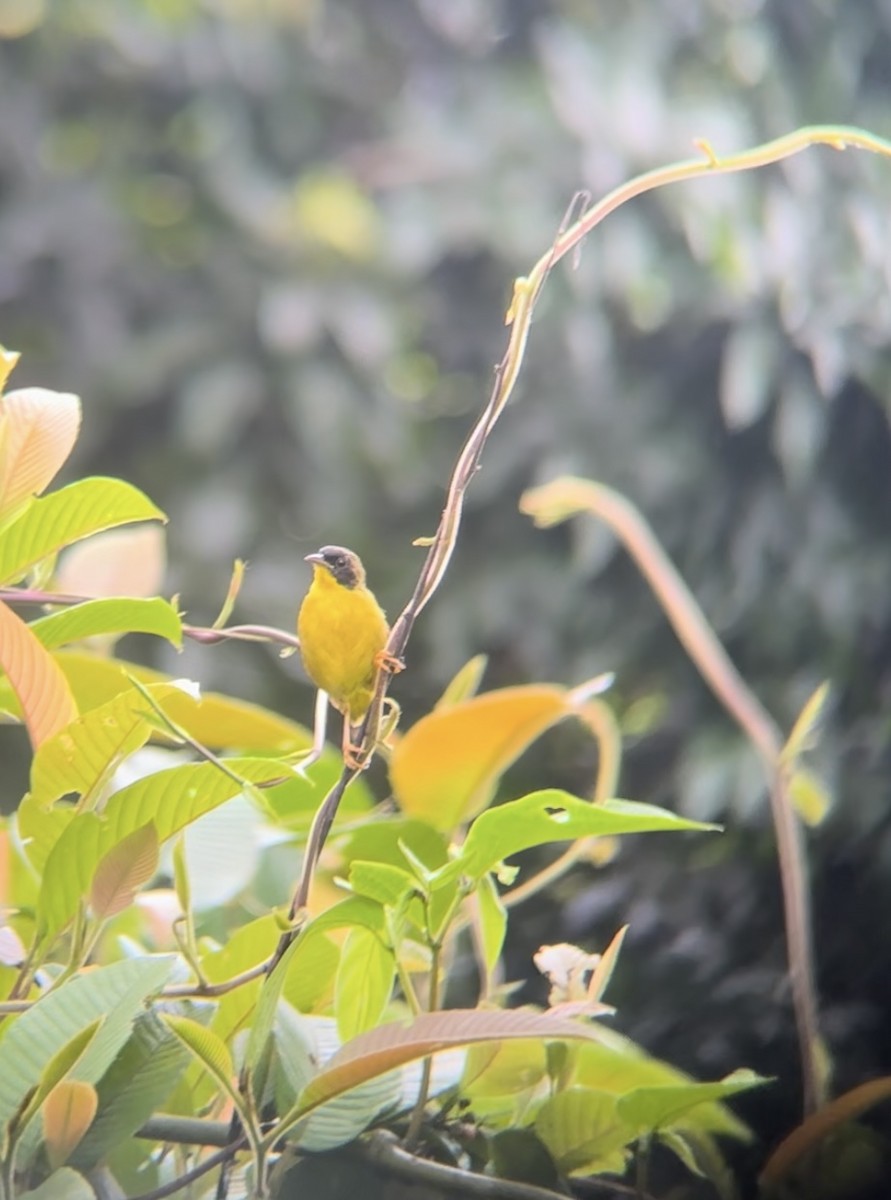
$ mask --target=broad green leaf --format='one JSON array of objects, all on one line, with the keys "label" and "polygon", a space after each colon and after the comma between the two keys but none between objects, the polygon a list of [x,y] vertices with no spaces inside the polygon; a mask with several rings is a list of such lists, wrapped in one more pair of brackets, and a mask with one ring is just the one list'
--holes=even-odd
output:
[{"label": "broad green leaf", "polygon": [[147,599],[116,597],[90,600],[33,621],[30,625],[31,630],[46,649],[55,649],[70,643],[99,635],[136,633],[151,634],[166,639],[179,648],[182,643],[182,622],[176,609],[167,601],[159,597]]},{"label": "broad green leaf", "polygon": [[90,1084],[71,1079],[64,1079],[57,1084],[44,1101],[42,1109],[43,1127],[43,1136],[50,1165],[54,1169],[67,1162],[72,1152],[80,1143],[95,1117],[98,1104],[96,1089]]},{"label": "broad green leaf", "polygon": [[393,951],[374,933],[363,927],[351,929],[343,945],[335,986],[335,1013],[339,1035],[344,1041],[375,1027],[380,1020],[391,997],[396,968]]},{"label": "broad green leaf", "polygon": [[570,1088],[547,1099],[537,1114],[534,1125],[535,1131],[549,1151],[560,1169],[567,1174],[592,1174],[615,1167],[617,1153],[635,1139],[635,1130],[624,1122],[617,1108],[617,1098],[610,1093],[592,1089]]},{"label": "broad green leaf", "polygon": [[146,958],[122,961],[73,978],[49,992],[13,1022],[5,1023],[0,1034],[0,1060],[4,1064],[0,1076],[0,1128],[4,1127],[20,1107],[27,1094],[37,1085],[52,1058],[77,1035],[101,1017],[106,1018],[73,1068],[74,1077],[93,1084],[100,1079],[128,1037],[134,1020],[143,1010],[145,1000],[159,991],[169,977],[174,961],[171,956]]},{"label": "broad green leaf", "polygon": [[220,1038],[208,1028],[189,1018],[166,1013],[161,1017],[165,1023],[214,1080],[220,1090],[241,1110],[241,1099],[234,1085],[234,1065],[230,1054],[226,1046]]},{"label": "broad green leaf", "polygon": [[64,675],[52,657],[43,647],[24,622],[4,603],[0,601],[0,666],[8,678],[8,683],[20,706],[32,745],[35,749],[77,717],[77,710],[73,696]]},{"label": "broad green leaf", "polygon": [[131,1036],[97,1085],[98,1112],[88,1132],[72,1156],[73,1165],[89,1169],[133,1134],[163,1103],[170,1094],[189,1061],[188,1052],[153,1013],[147,1013],[137,1018]]},{"label": "broad green leaf", "polygon": [[[637,1044],[601,1023],[598,1041],[586,1043],[575,1048],[571,1081],[576,1085],[623,1095],[638,1088],[686,1086],[695,1082],[682,1072],[666,1063],[651,1057]],[[725,1105],[715,1102],[704,1102],[688,1114],[684,1122],[685,1126],[746,1141],[751,1139],[751,1131]]]},{"label": "broad green leaf", "polygon": [[545,1039],[590,1041],[596,1039],[598,1032],[581,1024],[526,1011],[455,1009],[421,1015],[409,1021],[382,1025],[348,1042],[303,1092],[288,1121],[295,1121],[334,1097],[399,1066],[445,1049],[481,1042],[528,1038],[540,1042]]},{"label": "broad green leaf", "polygon": [[688,820],[655,806],[622,800],[611,800],[595,806],[556,788],[537,792],[485,812],[475,820],[457,858],[443,871],[458,870],[476,879],[495,867],[500,861],[529,848],[557,841],[574,840],[581,837],[662,831],[686,830],[709,831],[719,827]]},{"label": "broad green leaf", "polygon": [[17,519],[0,534],[0,584],[16,583],[36,564],[70,544],[99,531],[132,522],[166,519],[163,513],[138,489],[117,479],[96,477],[78,481],[43,498],[32,501]]},{"label": "broad green leaf", "polygon": [[[285,755],[308,749],[312,742],[312,734],[306,727],[259,706],[217,693],[205,693],[197,703],[183,692],[171,696],[164,706],[166,714],[200,743],[212,749],[230,748]],[[146,685],[174,683],[172,676],[120,659],[110,659],[84,651],[58,650],[52,656],[67,680],[80,710],[86,712],[111,700],[122,692],[132,688],[131,677]],[[298,780],[307,799],[306,807],[314,812],[329,778],[333,782],[339,774],[339,757],[333,753],[311,770],[313,782]],[[351,806],[370,807],[373,801],[367,785],[358,779],[349,788],[345,798]],[[20,716],[21,708],[8,681],[0,676],[0,711]],[[279,805],[287,814],[289,803],[287,792]]]},{"label": "broad green leaf", "polygon": [[15,815],[18,834],[28,861],[35,872],[42,877],[48,856],[60,836],[77,813],[72,804],[57,804],[47,809],[33,800],[30,794],[25,794]]},{"label": "broad green leaf", "polygon": [[409,872],[397,866],[386,863],[357,860],[350,863],[349,880],[352,889],[356,894],[368,897],[382,905],[397,907],[414,891],[418,890],[418,883]]},{"label": "broad green leaf", "polygon": [[[64,928],[72,917],[80,900],[87,894],[93,875],[101,859],[128,835],[149,822],[155,823],[159,845],[201,815],[229,799],[240,791],[240,784],[211,762],[176,766],[141,779],[115,793],[110,799],[102,815],[87,812],[77,814],[69,823],[48,855],[37,908],[38,929],[43,936],[52,936]],[[259,783],[279,778],[283,768],[274,759],[228,759],[228,766],[240,777]]]},{"label": "broad green leaf", "polygon": [[490,873],[486,873],[480,879],[475,894],[476,910],[479,932],[479,939],[483,954],[487,975],[491,975],[500,957],[507,928],[507,912],[500,898],[494,879]]},{"label": "broad green leaf", "polygon": [[[146,744],[154,730],[146,717],[149,707],[145,698],[132,686],[106,703],[83,714],[39,748],[32,762],[30,796],[37,805],[46,806],[64,795],[71,794],[87,797],[86,807],[93,807],[90,801],[125,759]],[[179,689],[169,683],[151,686],[151,693],[159,702]]]},{"label": "broad green leaf", "polygon": [[527,685],[491,692],[432,712],[416,723],[399,741],[391,754],[390,779],[401,812],[450,832],[482,810],[492,799],[498,780],[505,770],[542,732],[573,712],[566,691],[555,686]]},{"label": "broad green leaf", "polygon": [[[35,387],[12,391],[0,399],[0,516],[11,512],[21,503],[42,493],[67,459],[77,439],[81,418],[81,405],[77,396]],[[0,375],[5,381],[5,371],[0,369]]]},{"label": "broad green leaf", "polygon": [[35,1112],[50,1092],[69,1074],[81,1058],[100,1027],[104,1018],[98,1017],[79,1032],[54,1055],[41,1075],[40,1083],[33,1099],[29,1104],[33,1104]]},{"label": "broad green leaf", "polygon": [[68,1167],[63,1167],[53,1173],[37,1188],[20,1194],[19,1200],[96,1200],[96,1193],[83,1176]]},{"label": "broad green leaf", "polygon": [[287,1086],[287,1096],[280,1111],[286,1111],[318,1071],[318,1048],[309,1022],[287,1002],[280,1001],[276,1011],[273,1032],[276,1050],[276,1063]]},{"label": "broad green leaf", "polygon": [[138,889],[153,878],[157,870],[159,857],[159,847],[157,834],[154,824],[150,822],[125,837],[102,858],[97,867],[90,890],[90,906],[94,917],[103,921],[122,911],[132,903]]},{"label": "broad green leaf", "polygon": [[653,1131],[659,1128],[679,1124],[678,1120],[703,1103],[723,1100],[743,1091],[764,1085],[771,1081],[748,1070],[738,1070],[719,1082],[637,1087],[618,1098],[618,1111],[623,1120],[638,1132]]}]

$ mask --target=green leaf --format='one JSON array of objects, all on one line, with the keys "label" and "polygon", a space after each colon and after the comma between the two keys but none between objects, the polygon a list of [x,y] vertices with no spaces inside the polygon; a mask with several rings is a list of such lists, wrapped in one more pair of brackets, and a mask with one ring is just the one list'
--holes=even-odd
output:
[{"label": "green leaf", "polygon": [[384,863],[358,860],[350,864],[349,881],[353,891],[359,895],[365,896],[383,905],[396,908],[413,892],[418,891],[418,883],[409,872],[399,867]]},{"label": "green leaf", "polygon": [[335,1013],[339,1036],[344,1041],[375,1027],[380,1020],[391,997],[395,972],[394,952],[373,932],[360,927],[351,929],[343,945],[335,986]]},{"label": "green leaf", "polygon": [[19,581],[32,566],[70,544],[105,529],[133,522],[148,520],[166,520],[165,515],[138,489],[117,479],[97,477],[81,480],[40,499],[33,500],[16,520],[0,534],[0,583],[7,584]]},{"label": "green leaf", "polygon": [[547,1099],[537,1114],[534,1125],[535,1131],[563,1172],[593,1174],[608,1168],[618,1152],[635,1139],[635,1131],[622,1118],[618,1110],[616,1096],[610,1093],[587,1088],[570,1088]]},{"label": "green leaf", "polygon": [[[91,800],[123,761],[147,742],[154,731],[146,716],[148,706],[146,700],[133,688],[128,688],[110,701],[84,714],[39,748],[32,763],[30,796],[36,804],[44,806],[67,794],[86,796],[85,807],[92,807]],[[150,689],[159,700],[179,690],[173,684],[159,684]]]},{"label": "green leaf", "polygon": [[105,1019],[74,1067],[73,1074],[83,1081],[93,1083],[100,1079],[128,1037],[133,1022],[149,996],[156,994],[168,979],[174,963],[172,956],[127,960],[75,977],[41,997],[32,1007],[12,1022],[7,1021],[0,1036],[0,1060],[4,1064],[0,1076],[0,1128],[4,1128],[19,1109],[30,1090],[39,1085],[42,1075],[55,1055],[74,1038],[101,1017]]},{"label": "green leaf", "polygon": [[639,1087],[618,1098],[618,1111],[623,1120],[639,1132],[647,1132],[677,1124],[693,1110],[703,1103],[723,1100],[740,1092],[763,1086],[771,1081],[748,1070],[738,1070],[721,1081],[710,1083],[691,1083],[676,1085]]},{"label": "green leaf", "polygon": [[[79,813],[69,822],[48,856],[37,906],[37,925],[41,934],[48,937],[58,933],[71,919],[79,902],[86,894],[100,860],[129,834],[149,822],[155,823],[159,845],[201,815],[229,799],[240,791],[240,784],[213,763],[184,764],[157,772],[118,791],[110,799],[103,814]],[[257,783],[279,778],[284,770],[274,759],[227,759],[228,766],[238,775]]]},{"label": "green leaf", "polygon": [[507,928],[507,912],[502,902],[492,875],[486,872],[479,881],[475,895],[483,957],[487,973],[491,975],[500,957]]},{"label": "green leaf", "polygon": [[113,634],[142,633],[165,638],[177,647],[182,646],[182,622],[176,609],[167,601],[161,598],[115,598],[90,600],[31,622],[29,627],[46,649],[53,649],[94,636]]},{"label": "green leaf", "polygon": [[273,1033],[276,1050],[276,1063],[287,1084],[288,1097],[282,1109],[288,1109],[318,1071],[318,1049],[309,1024],[288,1002],[280,1001],[276,1012]]},{"label": "green leaf", "polygon": [[477,694],[488,663],[487,655],[476,655],[463,665],[447,685],[436,704],[436,709],[446,708],[464,702]]},{"label": "green leaf", "polygon": [[527,849],[552,842],[570,840],[590,836],[610,836],[628,833],[686,830],[711,831],[720,827],[684,819],[659,807],[622,800],[611,800],[597,806],[555,788],[534,793],[484,812],[475,820],[459,854],[443,872],[459,871],[478,879],[502,860]]},{"label": "green leaf", "polygon": [[88,1169],[131,1136],[159,1108],[172,1091],[189,1061],[189,1054],[178,1040],[152,1012],[137,1017],[131,1036],[97,1085],[99,1104],[96,1118],[71,1158],[73,1165]]},{"label": "green leaf", "polygon": [[242,1098],[234,1084],[234,1065],[230,1054],[225,1044],[213,1031],[189,1018],[166,1013],[161,1016],[165,1023],[213,1079],[222,1093],[226,1095],[244,1118]]},{"label": "green leaf", "polygon": [[804,753],[815,745],[819,729],[823,721],[830,694],[830,686],[828,682],[823,682],[808,699],[796,721],[782,750],[781,757],[785,763],[794,762]]},{"label": "green leaf", "polygon": [[96,1194],[83,1176],[68,1167],[63,1167],[53,1173],[36,1189],[21,1193],[19,1200],[96,1200]]}]

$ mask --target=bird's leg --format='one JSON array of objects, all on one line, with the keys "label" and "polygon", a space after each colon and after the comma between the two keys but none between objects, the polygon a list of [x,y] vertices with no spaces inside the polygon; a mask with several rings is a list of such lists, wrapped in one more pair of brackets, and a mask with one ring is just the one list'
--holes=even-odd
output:
[{"label": "bird's leg", "polygon": [[362,770],[369,765],[370,759],[369,755],[362,756],[362,746],[353,743],[352,738],[354,728],[359,729],[351,724],[348,711],[344,715],[343,725],[342,752],[344,764],[349,770]]},{"label": "bird's leg", "polygon": [[324,748],[327,724],[328,704],[328,694],[319,688],[317,692],[314,714],[313,743],[311,748],[301,759],[296,768],[298,775],[307,779],[306,770],[320,759]]},{"label": "bird's leg", "polygon": [[399,673],[405,669],[405,663],[400,659],[383,649],[377,652],[374,657],[374,665],[377,670],[383,670],[392,675]]}]

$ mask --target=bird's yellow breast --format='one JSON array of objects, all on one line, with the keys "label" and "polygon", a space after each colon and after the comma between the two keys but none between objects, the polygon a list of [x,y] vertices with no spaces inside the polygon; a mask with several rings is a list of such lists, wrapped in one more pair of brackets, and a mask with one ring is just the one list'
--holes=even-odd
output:
[{"label": "bird's yellow breast", "polygon": [[315,565],[313,581],[300,609],[298,620],[298,634],[301,654],[306,671],[317,687],[327,692],[332,702],[354,723],[362,719],[370,704],[376,670],[375,657],[386,645],[389,629],[385,615],[370,590],[361,584],[351,588],[338,583],[326,568]]}]

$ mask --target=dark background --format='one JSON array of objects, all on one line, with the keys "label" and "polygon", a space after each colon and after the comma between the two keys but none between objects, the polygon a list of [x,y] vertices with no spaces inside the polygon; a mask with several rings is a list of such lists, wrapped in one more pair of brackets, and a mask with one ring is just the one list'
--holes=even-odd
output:
[{"label": "dark background", "polygon": [[[436,0],[8,0],[0,5],[0,341],[24,355],[12,381],[76,391],[84,398],[84,433],[64,478],[108,472],[140,485],[170,514],[168,583],[198,624],[215,617],[236,555],[251,563],[236,617],[290,627],[307,578],[301,556],[332,540],[358,550],[391,613],[406,599],[421,558],[410,540],[435,528],[451,460],[490,387],[512,283],[547,247],[576,188],[599,196],[634,174],[691,154],[695,136],[729,152],[815,122],[855,123],[891,137],[891,3],[829,0],[507,1]],[[489,653],[488,686],[535,680],[574,684],[605,669],[618,672],[612,700],[628,734],[621,793],[727,825],[724,838],[640,838],[603,872],[580,872],[515,920],[507,964],[512,977],[528,977],[530,953],[544,940],[602,946],[623,921],[632,926],[612,993],[620,1026],[656,1053],[705,1078],[747,1065],[780,1078],[741,1106],[769,1145],[798,1119],[799,1089],[773,838],[758,764],[687,660],[635,568],[593,521],[540,534],[515,509],[522,489],[570,470],[618,486],[646,513],[750,684],[785,729],[822,678],[833,683],[831,715],[815,763],[833,792],[832,815],[809,836],[824,1028],[835,1058],[837,1091],[891,1068],[889,749],[891,682],[891,440],[887,426],[891,163],[864,154],[817,149],[767,171],[679,185],[629,205],[595,231],[576,268],[555,271],[537,316],[524,373],[470,493],[461,543],[443,588],[418,625],[398,694],[411,721],[472,653]],[[175,670],[310,720],[311,697],[296,664],[254,647],[191,648]],[[543,782],[585,787],[596,762],[588,742],[566,729],[511,772],[513,794]],[[14,787],[25,786],[17,730],[0,741]]]}]

